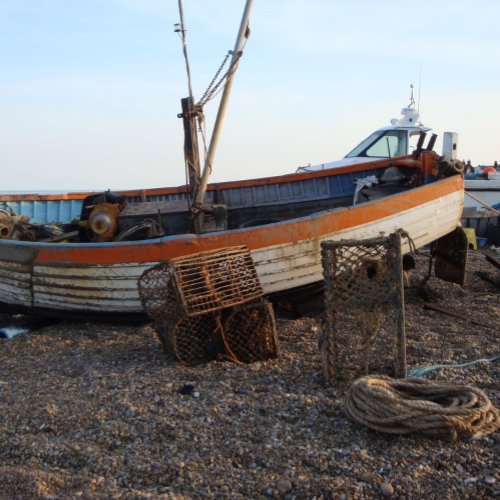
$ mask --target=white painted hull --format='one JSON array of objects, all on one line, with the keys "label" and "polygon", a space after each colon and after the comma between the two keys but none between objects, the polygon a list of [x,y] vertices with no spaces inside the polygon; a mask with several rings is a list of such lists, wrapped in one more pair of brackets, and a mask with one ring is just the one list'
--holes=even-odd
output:
[{"label": "white painted hull", "polygon": [[[330,240],[338,241],[344,239],[365,239],[390,234],[399,229],[406,231],[411,237],[417,248],[424,246],[449,233],[457,227],[457,213],[461,212],[462,202],[461,195],[456,193],[448,199],[437,200],[414,209],[370,223],[331,233],[325,237],[311,239],[295,243],[253,251],[252,255],[260,281],[266,293],[270,293],[289,289],[289,284],[292,280],[295,286],[302,286],[323,280],[321,261],[321,241]],[[408,240],[404,239],[403,254],[410,251]]]}]

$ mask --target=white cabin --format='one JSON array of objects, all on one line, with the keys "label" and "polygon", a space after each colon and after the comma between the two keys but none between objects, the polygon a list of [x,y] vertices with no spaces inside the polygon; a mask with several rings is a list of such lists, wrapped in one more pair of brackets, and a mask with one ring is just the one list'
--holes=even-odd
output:
[{"label": "white cabin", "polygon": [[415,107],[415,103],[412,96],[409,106],[401,109],[401,117],[392,119],[390,125],[381,128],[375,131],[348,153],[345,157],[340,160],[316,165],[311,165],[298,168],[297,172],[303,172],[320,170],[362,163],[372,161],[378,159],[388,158],[410,154],[412,153],[416,146],[421,133],[430,131],[432,129],[424,126],[419,120],[419,114]]}]

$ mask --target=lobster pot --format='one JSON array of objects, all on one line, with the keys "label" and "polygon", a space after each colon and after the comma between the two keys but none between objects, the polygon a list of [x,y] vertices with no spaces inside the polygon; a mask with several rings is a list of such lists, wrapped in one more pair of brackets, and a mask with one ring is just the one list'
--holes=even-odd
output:
[{"label": "lobster pot", "polygon": [[[165,351],[184,364],[193,365],[212,360],[219,356],[238,362],[249,362],[277,357],[276,330],[272,306],[262,299],[263,292],[248,248],[243,246],[225,248],[172,259],[160,263],[145,271],[138,281],[139,295],[145,311],[154,321],[154,327]],[[222,326],[221,317],[225,318]]]},{"label": "lobster pot", "polygon": [[247,363],[269,359],[278,357],[278,343],[273,309],[269,301],[261,300],[232,308],[223,322],[223,327],[222,331],[224,346],[230,359],[238,362]]},{"label": "lobster pot", "polygon": [[325,285],[325,318],[320,339],[320,350],[324,376],[327,383],[338,381],[348,381],[368,373],[377,373],[400,377],[406,377],[406,362],[404,316],[404,295],[401,247],[401,235],[399,231],[389,236],[363,240],[342,240],[338,242],[328,241],[322,243],[322,262]]},{"label": "lobster pot", "polygon": [[175,258],[167,261],[171,271],[178,302],[186,315],[194,316],[235,306],[261,297],[263,293],[249,250],[245,245],[236,247],[228,247],[212,251],[203,252],[184,257]]},{"label": "lobster pot", "polygon": [[186,365],[192,366],[207,362],[215,359],[221,350],[221,344],[220,321],[215,315],[209,314],[201,316],[191,317],[183,315],[166,320],[155,320],[154,325],[155,329],[166,353],[182,363]]},{"label": "lobster pot", "polygon": [[140,299],[144,310],[149,317],[154,320],[161,320],[171,316],[178,315],[177,310],[179,308],[176,295],[173,289],[172,276],[172,270],[167,261],[163,261],[144,271],[138,281],[138,290]]},{"label": "lobster pot", "polygon": [[161,262],[145,271],[138,280],[139,296],[146,314],[153,319],[164,318],[173,314],[183,314],[187,316],[194,316],[220,310],[251,301],[261,297],[263,293],[249,250],[246,246],[239,246],[198,253],[189,256],[176,258]]}]

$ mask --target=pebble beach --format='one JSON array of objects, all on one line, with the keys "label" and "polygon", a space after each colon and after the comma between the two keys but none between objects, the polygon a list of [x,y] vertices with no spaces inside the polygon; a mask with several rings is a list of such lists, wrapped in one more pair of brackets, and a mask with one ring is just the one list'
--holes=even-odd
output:
[{"label": "pebble beach", "polygon": [[[194,367],[184,366],[166,356],[150,323],[131,325],[61,321],[0,342],[0,485],[0,498],[117,498],[130,499],[253,498],[312,499],[415,498],[444,499],[500,497],[500,436],[498,432],[453,442],[416,435],[402,436],[379,433],[350,421],[343,410],[343,392],[337,387],[324,384],[318,341],[321,330],[321,317],[287,319],[277,316],[280,356],[276,359],[241,365],[221,360]],[[405,303],[408,368],[416,368],[439,364],[457,365],[483,359],[467,366],[432,370],[425,378],[472,385],[483,390],[495,406],[500,409],[500,360],[487,361],[500,353],[500,296],[498,287],[477,275],[479,271],[500,282],[500,271],[485,260],[483,250],[469,253],[466,286],[462,287],[430,278],[429,285],[438,302],[459,311],[466,319],[423,308],[424,299],[412,289],[407,291]],[[417,260],[417,274],[425,272],[426,261]],[[4,325],[17,319],[2,314]]]}]

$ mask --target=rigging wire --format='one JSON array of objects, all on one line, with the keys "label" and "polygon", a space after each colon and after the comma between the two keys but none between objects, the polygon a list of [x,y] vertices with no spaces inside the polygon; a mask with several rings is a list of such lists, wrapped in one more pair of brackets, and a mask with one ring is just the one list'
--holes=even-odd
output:
[{"label": "rigging wire", "polygon": [[178,33],[182,41],[183,53],[185,61],[188,82],[189,96],[192,100],[193,98],[192,83],[190,67],[188,55],[187,50],[186,33],[183,10],[182,0],[178,0],[178,6],[180,19],[180,23],[175,24],[175,32]]}]

